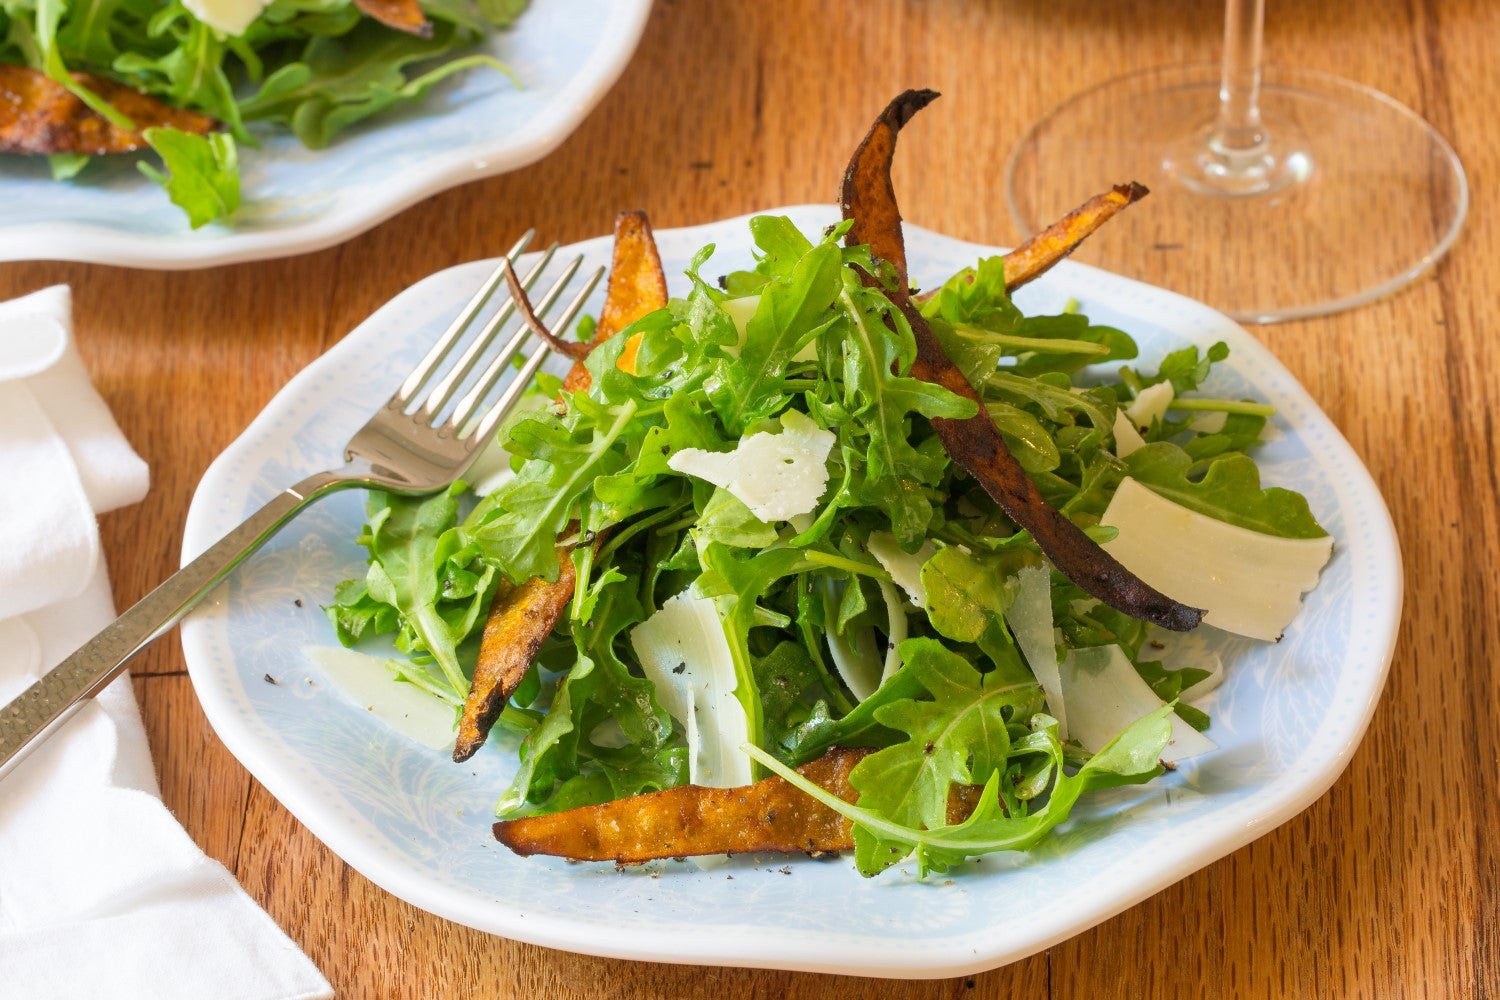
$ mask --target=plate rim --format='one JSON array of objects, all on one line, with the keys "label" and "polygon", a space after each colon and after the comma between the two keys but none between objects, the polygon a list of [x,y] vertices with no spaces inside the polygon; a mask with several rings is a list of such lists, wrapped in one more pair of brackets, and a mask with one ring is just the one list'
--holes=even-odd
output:
[{"label": "plate rim", "polygon": [[[438,193],[472,182],[520,169],[543,159],[570,137],[610,91],[631,62],[649,19],[653,0],[609,0],[609,16],[576,73],[555,93],[545,110],[520,132],[497,137],[460,155],[441,157],[407,168],[365,200],[281,229],[242,231],[234,228],[175,232],[169,234],[129,233],[71,221],[42,221],[0,226],[0,262],[53,261],[99,264],[151,270],[179,271],[299,256],[341,244],[373,228],[398,213]],[[176,211],[163,195],[163,212]]]},{"label": "plate rim", "polygon": [[[832,950],[825,934],[786,929],[771,933],[761,923],[717,926],[701,936],[673,936],[669,929],[644,936],[639,928],[539,913],[515,913],[477,903],[430,883],[352,838],[341,838],[337,822],[285,793],[298,780],[235,721],[224,692],[200,682],[206,652],[200,627],[209,611],[200,610],[183,623],[181,635],[190,678],[210,723],[232,754],[301,822],[334,853],[385,890],[431,913],[489,933],[544,946],[603,957],[682,964],[724,965],[893,978],[941,978],[985,971],[1042,951],[1112,917],[1284,824],[1322,797],[1344,771],[1363,738],[1385,686],[1398,637],[1404,590],[1401,553],[1388,506],[1363,461],[1308,392],[1263,344],[1227,316],[1179,294],[1070,260],[1057,267],[1105,285],[1118,281],[1169,297],[1230,334],[1231,357],[1248,357],[1284,383],[1285,391],[1305,407],[1301,423],[1320,422],[1350,476],[1338,485],[1339,509],[1349,509],[1348,496],[1357,496],[1377,516],[1362,543],[1381,567],[1390,569],[1378,591],[1390,629],[1376,648],[1369,686],[1339,737],[1337,750],[1312,768],[1297,767],[1315,746],[1242,802],[1236,813],[1271,800],[1248,821],[1212,837],[1183,835],[1191,842],[1158,852],[1157,859],[1111,881],[1115,891],[1085,914],[1040,912],[1026,940],[983,946],[983,930],[925,945],[916,955],[890,948],[886,938],[842,938]],[[359,327],[293,378],[206,471],[193,498],[184,532],[184,561],[213,541],[206,506],[199,501],[223,477],[237,447],[296,399],[300,380],[311,380],[342,361],[340,346],[356,342]],[[822,218],[835,207],[817,204],[786,206],[657,233],[664,237],[737,224],[761,214]],[[906,229],[982,255],[997,249],[961,240],[909,223]],[[447,268],[417,283],[382,308],[388,308],[455,268]],[[608,234],[571,245],[570,251],[608,242]],[[1221,825],[1216,813],[1201,822]]]}]

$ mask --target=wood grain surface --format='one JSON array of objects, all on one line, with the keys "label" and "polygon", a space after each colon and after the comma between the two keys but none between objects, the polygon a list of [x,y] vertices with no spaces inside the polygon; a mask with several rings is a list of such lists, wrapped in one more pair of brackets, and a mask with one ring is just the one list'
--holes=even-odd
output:
[{"label": "wood grain surface", "polygon": [[[1050,950],[989,973],[945,981],[907,982],[605,961],[489,937],[419,911],[373,886],[318,843],[226,751],[202,716],[173,637],[154,645],[132,668],[166,802],[205,851],[228,866],[346,997],[880,998],[1305,997],[1500,997],[1500,485],[1496,414],[1500,412],[1500,225],[1491,213],[1497,192],[1500,5],[1487,0],[1348,0],[1324,4],[1271,4],[1265,49],[1270,60],[1339,74],[1382,89],[1437,124],[1464,159],[1474,185],[1471,217],[1455,250],[1432,274],[1391,298],[1333,317],[1255,329],[1344,432],[1385,493],[1403,545],[1407,605],[1388,685],[1366,737],[1331,791],[1296,818],[1176,885]],[[1128,69],[1217,58],[1223,13],[1220,0],[861,0],[658,0],[635,60],[609,96],[556,152],[528,169],[440,194],[335,249],[289,259],[175,274],[61,263],[0,264],[0,298],[67,281],[75,291],[77,339],[97,384],[154,474],[146,501],[106,517],[103,528],[117,600],[131,603],[176,567],[187,504],[204,469],[289,378],[390,297],[432,271],[497,252],[525,225],[564,242],[606,233],[617,210],[642,207],[659,227],[695,224],[777,205],[834,200],[840,165],[874,113],[900,88],[928,85],[946,94],[902,149],[897,180],[908,220],[964,239],[1002,245],[1018,238],[999,195],[1007,153],[1026,125],[1067,96]],[[1177,257],[1163,262],[1165,284],[1175,268],[1236,267],[1235,260]],[[1403,239],[1371,218],[1371,240]]]}]

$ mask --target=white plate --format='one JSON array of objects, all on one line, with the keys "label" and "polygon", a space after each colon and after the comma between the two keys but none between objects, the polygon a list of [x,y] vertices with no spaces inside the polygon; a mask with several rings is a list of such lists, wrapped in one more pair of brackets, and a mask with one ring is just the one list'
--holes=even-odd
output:
[{"label": "white plate", "polygon": [[[991,857],[923,884],[904,868],[863,880],[851,862],[742,856],[710,872],[670,861],[620,873],[611,866],[514,857],[490,839],[491,805],[514,771],[514,742],[500,736],[465,766],[407,740],[337,692],[298,652],[306,645],[336,643],[318,608],[339,580],[363,573],[362,551],[353,542],[362,520],[362,497],[337,496],[306,514],[235,575],[181,630],[188,666],[205,711],[227,746],[264,785],[337,854],[386,890],[431,912],[489,932],[552,947],[607,956],[899,977],[944,977],[990,968],[1048,947],[1130,906],[1272,829],[1312,803],[1339,775],[1359,742],[1384,683],[1401,609],[1400,557],[1386,506],[1355,454],[1302,388],[1263,347],[1228,318],[1178,295],[1067,262],[1021,293],[1026,311],[1056,310],[1074,296],[1092,319],[1125,328],[1138,339],[1147,368],[1170,348],[1226,340],[1233,352],[1208,389],[1273,402],[1281,434],[1259,454],[1266,482],[1299,488],[1337,542],[1334,558],[1283,642],[1272,646],[1217,633],[1213,641],[1228,663],[1228,678],[1209,703],[1218,750],[1152,783],[1086,798],[1062,833],[1028,856]],[[185,551],[199,552],[275,492],[313,470],[335,463],[348,436],[400,380],[483,275],[478,263],[443,271],[404,292],[291,382],[204,476],[187,520]],[[750,263],[744,219],[657,234],[668,275],[677,279],[698,246],[718,244],[706,276]],[[991,251],[907,227],[913,278],[931,284]],[[837,217],[832,207],[781,209],[810,233]],[[601,237],[578,246],[591,263],[607,263],[609,239]]]},{"label": "white plate", "polygon": [[190,229],[186,217],[157,186],[139,173],[131,160],[92,163],[78,182],[54,183],[43,158],[0,156],[0,261],[56,259],[167,269],[196,268],[310,252],[347,240],[421,199],[459,184],[522,167],[544,157],[572,133],[622,73],[641,35],[651,0],[534,0],[512,29],[492,33],[480,47],[513,68],[524,85],[519,91],[502,74],[482,69],[468,71],[437,87],[416,105],[353,128],[320,152],[306,149],[289,132],[279,131],[258,149],[241,148],[243,204],[233,224]]}]

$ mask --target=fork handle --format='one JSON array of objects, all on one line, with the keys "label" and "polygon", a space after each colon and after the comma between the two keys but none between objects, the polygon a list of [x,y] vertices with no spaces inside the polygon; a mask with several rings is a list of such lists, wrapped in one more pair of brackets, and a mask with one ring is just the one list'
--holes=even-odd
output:
[{"label": "fork handle", "polygon": [[28,752],[63,725],[68,718],[123,671],[130,658],[162,634],[202,600],[230,571],[254,552],[305,506],[343,484],[340,478],[326,472],[307,479],[276,496],[235,529],[167,579],[0,710],[0,780],[11,771]]}]

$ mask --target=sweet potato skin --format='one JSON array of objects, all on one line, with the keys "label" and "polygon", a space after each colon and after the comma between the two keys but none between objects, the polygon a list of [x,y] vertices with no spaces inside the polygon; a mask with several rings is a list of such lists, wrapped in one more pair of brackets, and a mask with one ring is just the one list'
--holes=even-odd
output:
[{"label": "sweet potato skin", "polygon": [[142,132],[152,126],[170,126],[200,135],[223,128],[215,119],[197,112],[170,107],[158,99],[115,81],[85,73],[75,73],[72,77],[133,121],[134,130],[120,127],[88,107],[81,99],[61,84],[40,71],[24,66],[0,63],[0,152],[39,155],[66,153],[101,155],[132,152],[147,147]]},{"label": "sweet potato skin", "polygon": [[[1200,623],[1204,612],[1171,600],[1137,578],[1046,501],[1009,449],[975,390],[945,352],[908,291],[904,237],[889,175],[898,133],[910,118],[938,95],[931,91],[908,91],[898,96],[877,118],[846,170],[840,199],[844,218],[852,223],[845,240],[849,245],[868,244],[873,254],[895,266],[899,283],[890,296],[912,328],[917,351],[909,372],[913,377],[938,384],[979,405],[975,416],[961,420],[934,417],[932,424],[949,455],[972,475],[1018,525],[1027,530],[1057,568],[1091,595],[1127,614],[1181,632]],[[1080,216],[1058,237],[1038,243],[1034,267],[1046,261],[1066,242],[1067,236],[1104,213]],[[882,283],[874,275],[865,275],[866,283],[879,288]]]},{"label": "sweet potato skin", "polygon": [[426,16],[417,0],[354,0],[356,7],[366,15],[393,29],[422,38],[430,38],[433,33],[433,26]]},{"label": "sweet potato skin", "polygon": [[[469,759],[485,741],[493,724],[523,678],[539,647],[561,618],[574,594],[575,576],[571,560],[572,545],[557,546],[560,571],[556,582],[534,579],[498,590],[489,610],[471,686],[461,717],[453,758],[457,763]],[[590,346],[597,346],[643,316],[667,305],[666,281],[647,216],[639,211],[619,215],[605,300]],[[587,391],[591,375],[581,360],[575,362],[564,382],[564,391]],[[618,361],[623,370],[633,371],[634,352],[628,350]]]},{"label": "sweet potato skin", "polygon": [[[621,213],[616,219],[615,238],[605,300],[590,346],[597,346],[642,317],[667,305],[668,295],[666,280],[647,216],[642,211]],[[586,390],[591,382],[588,372],[582,363],[576,363],[563,383],[564,391]],[[636,342],[627,344],[618,361],[620,369],[634,371]]]}]

